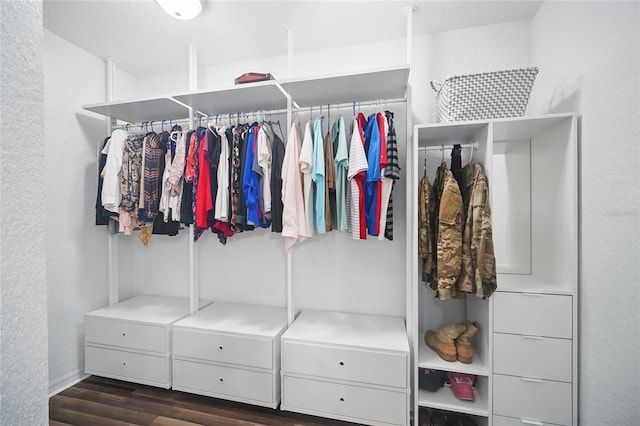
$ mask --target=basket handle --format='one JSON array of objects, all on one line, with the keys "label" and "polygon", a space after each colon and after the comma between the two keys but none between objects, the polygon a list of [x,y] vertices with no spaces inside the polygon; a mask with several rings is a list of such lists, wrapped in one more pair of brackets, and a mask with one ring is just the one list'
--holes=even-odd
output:
[{"label": "basket handle", "polygon": [[440,91],[442,87],[442,83],[439,82],[435,80],[431,80],[430,83],[431,88],[436,92],[438,92]]}]

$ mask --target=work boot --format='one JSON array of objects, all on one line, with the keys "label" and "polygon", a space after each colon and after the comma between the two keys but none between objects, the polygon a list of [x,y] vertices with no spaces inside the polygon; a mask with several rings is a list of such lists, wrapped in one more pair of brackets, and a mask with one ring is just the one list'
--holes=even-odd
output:
[{"label": "work boot", "polygon": [[453,341],[466,330],[466,323],[455,323],[442,327],[436,332],[429,330],[426,332],[424,337],[426,344],[440,356],[445,361],[453,362],[457,360],[456,351],[456,347]]},{"label": "work boot", "polygon": [[477,324],[474,322],[466,321],[466,330],[460,335],[456,338],[454,342],[457,355],[457,360],[463,363],[467,364],[472,363],[473,357],[473,350],[471,344],[471,339],[476,333],[478,329]]}]

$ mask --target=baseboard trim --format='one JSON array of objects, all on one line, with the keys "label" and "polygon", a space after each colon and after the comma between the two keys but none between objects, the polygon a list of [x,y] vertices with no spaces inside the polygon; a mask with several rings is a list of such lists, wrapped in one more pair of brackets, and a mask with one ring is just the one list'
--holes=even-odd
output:
[{"label": "baseboard trim", "polygon": [[79,370],[70,373],[49,383],[49,398],[50,398],[85,379],[90,376]]}]

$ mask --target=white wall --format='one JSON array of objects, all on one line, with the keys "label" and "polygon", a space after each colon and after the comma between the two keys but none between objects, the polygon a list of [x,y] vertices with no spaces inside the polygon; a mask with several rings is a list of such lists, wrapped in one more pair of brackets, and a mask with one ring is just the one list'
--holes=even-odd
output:
[{"label": "white wall", "polygon": [[531,111],[537,113],[577,111],[581,117],[581,246],[579,371],[580,402],[580,424],[587,426],[637,424],[640,413],[640,332],[638,277],[640,273],[640,193],[638,189],[640,160],[638,116],[640,71],[639,50],[639,2],[545,2],[532,23],[532,58],[541,68],[531,102]]},{"label": "white wall", "polygon": [[42,3],[37,1],[0,2],[0,137],[2,141],[0,149],[0,337],[0,425],[43,425],[48,423],[47,376],[47,289],[45,239],[46,235],[45,217],[51,213],[43,202],[45,177],[43,166],[46,160],[44,150],[43,113],[42,54],[43,50],[42,31]]},{"label": "white wall", "polygon": [[[105,227],[95,227],[95,205],[97,185],[98,144],[106,135],[106,123],[104,117],[82,110],[81,105],[105,101],[105,63],[45,29],[44,34],[44,127],[46,136],[44,172],[46,179],[46,218],[49,333],[49,391],[53,393],[71,382],[84,376],[83,314],[108,304],[106,251],[107,245]],[[118,95],[125,96],[132,86],[133,80],[123,73],[117,73]]]}]

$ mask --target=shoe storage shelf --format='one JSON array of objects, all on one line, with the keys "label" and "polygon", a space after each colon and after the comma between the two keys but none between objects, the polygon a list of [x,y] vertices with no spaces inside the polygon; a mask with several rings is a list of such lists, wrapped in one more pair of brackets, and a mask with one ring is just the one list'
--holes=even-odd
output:
[{"label": "shoe storage shelf", "polygon": [[[85,314],[85,373],[169,389],[172,384],[171,355],[172,341],[171,324],[189,315],[189,299],[149,296],[137,296],[116,304]],[[205,306],[206,302],[201,302],[201,306]]]},{"label": "shoe storage shelf", "polygon": [[285,410],[371,425],[408,425],[410,402],[410,352],[404,319],[393,317],[308,310],[303,311],[282,337],[282,382],[283,396],[281,409]]},{"label": "shoe storage shelf", "polygon": [[[419,418],[419,407],[471,414],[478,425],[506,426],[527,424],[577,426],[578,248],[578,162],[577,117],[571,113],[492,120],[414,126],[411,194],[418,194],[418,184],[424,168],[432,183],[437,168],[444,159],[449,164],[449,151],[421,149],[455,144],[474,145],[474,150],[463,149],[463,166],[471,157],[482,165],[489,183],[498,290],[486,301],[468,293],[463,301],[434,299],[435,293],[420,280],[421,273],[417,245],[417,196],[411,196],[412,223],[409,227],[412,255],[408,276],[413,282],[413,341],[416,357],[414,367],[414,416]],[[470,364],[445,361],[425,343],[424,332],[467,320],[476,322],[479,330],[471,340],[474,361]],[[473,374],[477,376],[474,402],[458,400],[447,386],[435,392],[419,389],[417,377],[420,368]]]},{"label": "shoe storage shelf", "polygon": [[216,302],[192,315],[175,323],[173,327],[173,389],[198,394],[273,408],[278,406],[280,399],[280,338],[287,326],[287,309],[283,308],[230,303]]}]

